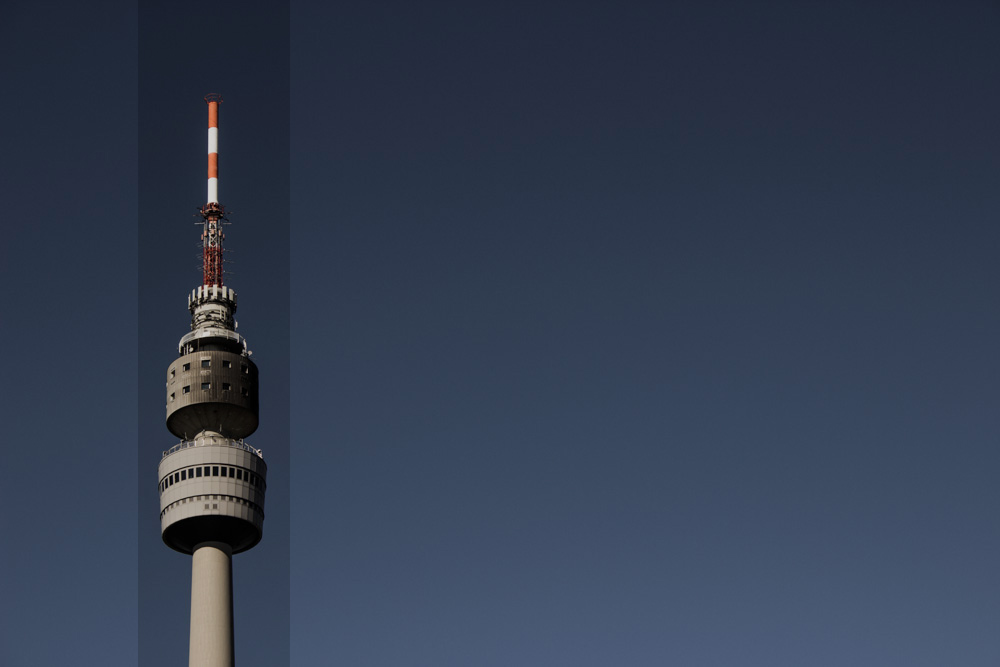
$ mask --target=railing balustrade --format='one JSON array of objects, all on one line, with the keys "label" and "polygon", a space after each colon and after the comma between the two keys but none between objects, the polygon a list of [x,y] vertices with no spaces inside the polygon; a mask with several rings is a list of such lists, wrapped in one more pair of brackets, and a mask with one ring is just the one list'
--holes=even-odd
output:
[{"label": "railing balustrade", "polygon": [[167,450],[163,451],[161,459],[175,452],[192,447],[205,446],[215,446],[222,445],[229,446],[253,453],[262,458],[262,450],[253,447],[240,440],[220,439],[221,442],[210,438],[205,440],[182,441],[176,445]]}]

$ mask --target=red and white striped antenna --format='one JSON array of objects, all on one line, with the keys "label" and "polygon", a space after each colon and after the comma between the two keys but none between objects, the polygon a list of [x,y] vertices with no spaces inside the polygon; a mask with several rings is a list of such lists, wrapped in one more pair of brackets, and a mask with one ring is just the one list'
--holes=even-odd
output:
[{"label": "red and white striped antenna", "polygon": [[203,245],[203,279],[206,286],[223,285],[223,245],[224,235],[221,228],[221,222],[226,219],[224,207],[219,203],[218,194],[218,134],[219,106],[223,100],[221,95],[213,93],[204,97],[208,105],[208,175],[207,202],[200,210],[204,221],[202,237]]}]

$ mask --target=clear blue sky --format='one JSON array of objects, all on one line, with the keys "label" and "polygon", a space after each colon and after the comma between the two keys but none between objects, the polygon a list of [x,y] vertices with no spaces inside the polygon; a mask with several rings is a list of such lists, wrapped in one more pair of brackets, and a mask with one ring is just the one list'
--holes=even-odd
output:
[{"label": "clear blue sky", "polygon": [[0,466],[0,664],[177,666],[186,660],[190,562],[159,541],[155,469],[160,452],[175,442],[163,425],[163,375],[188,324],[185,295],[199,280],[194,212],[205,198],[205,92],[222,92],[220,198],[234,213],[227,234],[241,325],[261,370],[262,429],[251,439],[271,465],[264,541],[235,560],[237,664],[467,667],[996,665],[1000,660],[1000,504],[997,399],[998,278],[1000,10],[992,3],[611,3],[143,3],[14,5],[0,26],[4,80],[2,302],[4,463]]}]

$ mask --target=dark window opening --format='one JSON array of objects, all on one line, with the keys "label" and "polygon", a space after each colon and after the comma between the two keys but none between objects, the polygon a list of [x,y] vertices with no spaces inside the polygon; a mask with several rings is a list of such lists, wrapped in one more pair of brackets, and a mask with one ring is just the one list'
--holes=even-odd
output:
[{"label": "dark window opening", "polygon": [[227,391],[231,390],[231,384],[229,383],[225,383],[225,381],[222,385],[222,387],[223,391]]},{"label": "dark window opening", "polygon": [[201,362],[201,368],[209,368],[211,363],[210,359],[202,359]]},{"label": "dark window opening", "polygon": [[189,371],[190,369],[190,363],[185,363],[184,365],[183,363],[182,370],[185,371]]},{"label": "dark window opening", "polygon": [[182,389],[182,393],[184,394],[188,394],[190,391],[190,386],[184,386]]},{"label": "dark window opening", "polygon": [[242,469],[237,469],[236,472],[236,479],[242,481],[243,479]]},{"label": "dark window opening", "polygon": [[229,475],[227,475],[231,478],[235,477],[235,469],[231,467],[229,469]]},{"label": "dark window opening", "polygon": [[204,392],[204,390],[208,390],[210,387],[210,382],[205,382],[201,383],[201,388]]},{"label": "dark window opening", "polygon": [[213,466],[212,471],[213,469],[213,476],[219,476],[219,467],[217,466]]},{"label": "dark window opening", "polygon": [[195,476],[198,477],[202,477],[202,469],[199,467],[195,469]]}]

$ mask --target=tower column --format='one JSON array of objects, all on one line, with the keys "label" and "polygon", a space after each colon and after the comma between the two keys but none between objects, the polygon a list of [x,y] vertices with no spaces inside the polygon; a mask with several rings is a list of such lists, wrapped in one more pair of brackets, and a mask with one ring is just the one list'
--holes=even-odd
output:
[{"label": "tower column", "polygon": [[226,221],[225,210],[218,201],[218,113],[221,96],[212,93],[204,98],[209,105],[209,197],[201,212],[203,220],[203,283],[187,297],[192,326],[177,345],[178,356],[166,372],[166,428],[182,441],[164,451],[157,470],[160,511],[161,538],[168,547],[192,557],[189,667],[235,667],[232,565],[232,556],[254,547],[262,538],[267,469],[262,452],[244,441],[257,430],[259,419],[258,371],[244,338],[235,331],[236,292],[223,284],[223,244],[222,223]]},{"label": "tower column", "polygon": [[195,546],[192,558],[192,580],[189,667],[235,667],[234,649],[231,548],[222,542],[206,542]]}]

